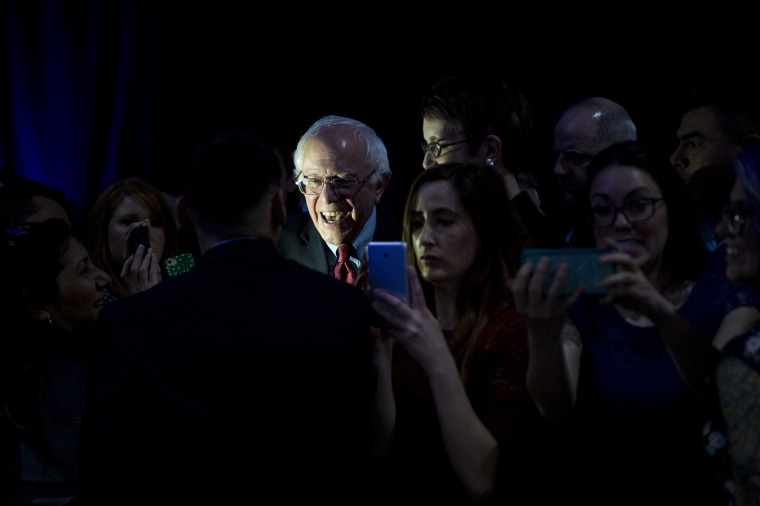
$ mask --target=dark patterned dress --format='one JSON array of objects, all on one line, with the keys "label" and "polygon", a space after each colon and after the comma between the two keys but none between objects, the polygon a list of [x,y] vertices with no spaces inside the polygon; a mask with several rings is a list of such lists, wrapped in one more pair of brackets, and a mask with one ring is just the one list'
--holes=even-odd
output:
[{"label": "dark patterned dress", "polygon": [[[612,305],[600,305],[590,298],[581,298],[570,308],[569,315],[584,339],[576,407],[576,420],[580,445],[578,456],[578,477],[585,491],[582,503],[589,505],[707,505],[726,504],[718,483],[710,479],[703,450],[703,430],[705,418],[709,412],[709,403],[691,391],[681,377],[656,327],[640,327],[629,324]],[[699,278],[678,313],[709,340],[715,335],[725,315],[737,307],[758,305],[758,295],[749,288],[729,281],[722,276],[709,272]]]},{"label": "dark patterned dress", "polygon": [[725,347],[716,368],[715,379],[719,409],[714,410],[704,429],[706,451],[718,476],[731,496],[731,504],[738,506],[760,506],[760,327],[755,327],[733,338]]},{"label": "dark patterned dress", "polygon": [[[528,361],[527,329],[524,320],[511,308],[494,315],[479,337],[470,371],[471,375],[467,392],[475,413],[499,443],[500,456],[495,504],[550,504],[555,498],[564,497],[564,490],[559,494],[561,487],[546,486],[563,476],[557,443],[562,439],[541,417],[526,389],[526,377]],[[429,383],[424,371],[400,346],[395,345],[392,365],[394,393],[397,410],[395,442],[386,466],[388,474],[381,504],[448,505],[471,504],[468,496],[451,467],[446,453]]]}]

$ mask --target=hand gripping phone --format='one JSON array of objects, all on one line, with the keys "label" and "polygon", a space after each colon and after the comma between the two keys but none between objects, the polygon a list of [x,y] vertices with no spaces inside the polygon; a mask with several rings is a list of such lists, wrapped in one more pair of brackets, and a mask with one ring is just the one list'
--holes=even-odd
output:
[{"label": "hand gripping phone", "polygon": [[145,248],[145,253],[151,247],[150,243],[149,234],[149,229],[144,226],[139,226],[134,228],[130,234],[129,238],[127,243],[128,255],[133,255],[135,252],[139,244],[143,244]]},{"label": "hand gripping phone", "polygon": [[521,264],[529,261],[535,265],[543,256],[548,256],[550,260],[550,265],[543,284],[543,291],[544,295],[548,292],[549,288],[555,277],[558,267],[563,263],[568,264],[569,270],[561,294],[563,296],[570,296],[579,285],[583,284],[585,294],[602,296],[607,291],[596,288],[596,284],[609,275],[615,272],[615,265],[599,263],[599,257],[613,250],[608,248],[531,248],[523,251],[521,257]]}]

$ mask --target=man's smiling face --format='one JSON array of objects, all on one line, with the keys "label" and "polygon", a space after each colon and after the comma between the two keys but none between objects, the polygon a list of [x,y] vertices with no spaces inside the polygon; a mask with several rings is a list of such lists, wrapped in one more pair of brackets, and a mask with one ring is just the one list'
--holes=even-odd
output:
[{"label": "man's smiling face", "polygon": [[[326,242],[337,245],[351,242],[359,233],[371,215],[375,204],[379,197],[373,176],[352,196],[342,198],[331,185],[326,183],[320,195],[305,195],[308,211],[320,235]],[[338,178],[360,181],[368,177],[372,171],[366,165],[365,155],[366,149],[363,142],[348,135],[344,128],[332,128],[318,137],[312,137],[304,147],[301,178],[318,178],[328,181]]]}]

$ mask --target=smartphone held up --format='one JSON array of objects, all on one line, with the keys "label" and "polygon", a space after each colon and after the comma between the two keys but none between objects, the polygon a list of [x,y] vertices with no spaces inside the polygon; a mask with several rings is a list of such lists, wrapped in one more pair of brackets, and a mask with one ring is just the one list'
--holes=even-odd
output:
[{"label": "smartphone held up", "polygon": [[556,275],[558,267],[563,263],[568,265],[568,274],[560,295],[564,297],[571,295],[579,285],[584,285],[584,294],[600,296],[606,294],[606,290],[597,288],[597,283],[616,271],[613,264],[603,264],[599,262],[599,257],[612,251],[608,248],[532,248],[524,250],[521,256],[521,264],[529,262],[535,265],[542,257],[550,257],[550,264],[543,285],[543,292],[545,296]]},{"label": "smartphone held up", "polygon": [[128,255],[134,255],[138,245],[142,244],[145,248],[146,253],[149,247],[150,249],[149,229],[144,226],[138,226],[133,229],[129,236],[127,244]]},{"label": "smartphone held up", "polygon": [[[374,300],[373,291],[379,288],[387,290],[402,299],[408,304],[410,300],[407,273],[407,246],[405,242],[369,242],[367,250],[368,271],[370,298]],[[375,312],[373,324],[379,327],[388,327],[388,322]]]},{"label": "smartphone held up", "polygon": [[409,299],[408,282],[406,269],[407,265],[407,246],[405,242],[369,242],[367,251],[368,262],[370,296],[375,288],[382,288],[401,298],[408,303]]}]

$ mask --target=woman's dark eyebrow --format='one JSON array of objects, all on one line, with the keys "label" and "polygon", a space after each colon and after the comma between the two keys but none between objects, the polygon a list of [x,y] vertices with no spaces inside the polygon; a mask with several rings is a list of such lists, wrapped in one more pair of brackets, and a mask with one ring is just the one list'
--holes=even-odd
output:
[{"label": "woman's dark eyebrow", "polygon": [[[651,189],[645,186],[642,186],[635,188],[630,191],[625,195],[624,200],[629,199],[632,195],[635,196],[636,192],[641,191],[646,191],[651,193]],[[601,193],[595,193],[589,196],[589,200],[599,197],[599,198],[603,198],[607,200],[612,201],[611,197],[609,195]]]}]

